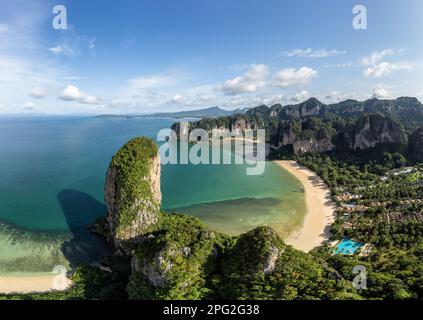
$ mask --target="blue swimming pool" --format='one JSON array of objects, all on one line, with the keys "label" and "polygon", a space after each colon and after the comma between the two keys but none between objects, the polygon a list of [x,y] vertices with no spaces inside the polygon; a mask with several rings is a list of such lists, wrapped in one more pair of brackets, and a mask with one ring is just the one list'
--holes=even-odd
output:
[{"label": "blue swimming pool", "polygon": [[340,243],[336,245],[334,252],[336,254],[346,255],[355,254],[360,248],[364,246],[364,244],[354,241],[350,239],[343,239]]}]

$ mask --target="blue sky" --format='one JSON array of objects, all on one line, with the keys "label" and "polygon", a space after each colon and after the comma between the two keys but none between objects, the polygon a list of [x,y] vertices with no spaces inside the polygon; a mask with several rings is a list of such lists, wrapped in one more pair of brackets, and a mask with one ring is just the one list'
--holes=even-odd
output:
[{"label": "blue sky", "polygon": [[[287,104],[299,102],[313,96],[328,103],[350,98],[362,100],[372,97],[389,98],[406,95],[423,99],[423,42],[419,38],[423,25],[423,1],[417,0],[398,1],[394,0],[351,1],[347,0],[296,1],[256,0],[177,0],[120,1],[86,0],[55,1],[45,0],[0,0],[0,113],[144,113],[170,110],[174,111],[219,106],[230,109],[277,103]],[[353,16],[352,9],[357,3],[367,7],[368,30],[355,30],[352,26]],[[52,8],[58,4],[67,7],[68,30],[54,30]]]}]

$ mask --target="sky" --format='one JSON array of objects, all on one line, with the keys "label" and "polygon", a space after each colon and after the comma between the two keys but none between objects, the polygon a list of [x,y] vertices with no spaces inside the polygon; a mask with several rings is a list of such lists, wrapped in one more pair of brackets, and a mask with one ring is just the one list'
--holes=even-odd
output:
[{"label": "sky", "polygon": [[[423,27],[423,1],[419,0],[291,0],[116,0],[0,0],[0,113],[95,114],[143,113],[190,110],[215,106],[232,109],[276,104],[295,104],[314,96],[327,104],[347,99],[392,98],[403,96],[414,96],[423,100],[423,42],[421,38]],[[354,29],[353,21],[357,15],[352,9],[357,5],[365,6],[367,14],[367,29]],[[66,29],[57,29],[52,26],[56,15],[52,9],[59,4],[66,8]]]}]

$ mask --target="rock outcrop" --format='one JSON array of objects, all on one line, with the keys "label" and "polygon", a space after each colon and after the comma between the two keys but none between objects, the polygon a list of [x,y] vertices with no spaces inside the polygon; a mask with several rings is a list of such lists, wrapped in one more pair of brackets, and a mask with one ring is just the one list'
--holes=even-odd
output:
[{"label": "rock outcrop", "polygon": [[217,262],[217,250],[224,237],[218,233],[211,231],[197,219],[192,217],[173,214],[169,215],[163,214],[162,227],[160,233],[152,235],[139,244],[132,258],[132,271],[128,288],[129,296],[134,299],[162,299],[166,298],[177,299],[200,299],[206,297],[206,283]]},{"label": "rock outcrop", "polygon": [[283,119],[293,119],[291,118],[297,119],[306,117],[311,116],[316,116],[320,114],[325,106],[320,101],[315,98],[311,98],[301,103],[296,105],[289,105],[284,107],[281,111],[279,116]]},{"label": "rock outcrop", "polygon": [[412,158],[419,161],[423,161],[423,127],[422,127],[413,132],[410,138],[409,151]]},{"label": "rock outcrop", "polygon": [[238,119],[232,123],[230,128],[231,132],[237,135],[241,134],[246,131],[254,129],[256,126],[256,124],[249,121],[245,119]]},{"label": "rock outcrop", "polygon": [[326,152],[333,150],[335,147],[329,138],[325,138],[317,140],[317,139],[312,138],[308,140],[298,140],[293,143],[293,149],[295,154],[315,153]]},{"label": "rock outcrop", "polygon": [[[237,272],[237,278],[241,281],[248,281],[260,275],[271,275],[275,270],[279,258],[283,253],[286,247],[286,246],[274,230],[268,227],[260,227],[241,235],[236,244],[224,257],[225,262],[223,266],[223,273],[229,278],[234,276],[233,272]],[[248,251],[249,257],[244,256]],[[243,260],[239,258],[243,256]],[[232,268],[236,267],[236,271]]]},{"label": "rock outcrop", "polygon": [[[316,298],[326,298],[325,292],[330,292],[328,298],[333,297],[339,290],[334,287],[334,282],[326,276],[327,270],[313,257],[285,245],[273,229],[266,227],[260,227],[237,237],[231,237],[211,230],[197,218],[183,215],[160,212],[160,166],[156,144],[147,138],[136,138],[127,143],[112,159],[107,175],[105,194],[108,211],[107,220],[115,245],[123,253],[122,257],[126,261],[130,260],[130,270],[126,271],[126,290],[130,299],[290,299],[308,297],[311,292],[318,292]],[[293,272],[301,277],[301,283],[308,285],[291,290],[298,280],[290,276]],[[329,286],[334,288],[326,291],[316,289]]]},{"label": "rock outcrop", "polygon": [[105,186],[105,201],[108,209],[107,218],[111,234],[118,249],[126,250],[127,244],[140,241],[140,237],[144,234],[152,230],[158,223],[160,211],[161,198],[160,183],[160,159],[157,147],[155,143],[149,139],[141,137],[133,139],[120,149],[111,162],[107,174]]},{"label": "rock outcrop", "polygon": [[294,144],[301,130],[301,125],[296,122],[290,122],[286,124],[281,126],[279,137],[278,137],[277,141],[281,141],[283,146],[284,145],[289,145]]},{"label": "rock outcrop", "polygon": [[[371,99],[364,102],[349,100],[331,105],[326,105],[313,98],[297,105],[282,106],[278,104],[271,107],[261,106],[248,110],[245,114],[215,119],[204,119],[190,123],[191,129],[202,128],[209,131],[216,128],[223,130],[227,129],[239,135],[251,130],[264,129],[266,133],[266,141],[277,151],[271,151],[271,157],[279,157],[275,154],[298,154],[326,152],[336,150],[345,151],[362,150],[374,148],[381,144],[385,147],[405,147],[407,143],[406,127],[410,130],[409,126],[414,127],[416,123],[423,123],[423,118],[418,115],[423,112],[423,107],[417,99],[404,97],[393,100],[385,100]],[[401,118],[407,119],[412,118],[402,123]]]},{"label": "rock outcrop", "polygon": [[374,147],[379,144],[387,144],[391,143],[406,144],[406,137],[404,129],[400,124],[391,119],[378,114],[374,114],[365,116],[358,121],[355,128],[354,137],[354,143],[353,148],[362,150]]}]

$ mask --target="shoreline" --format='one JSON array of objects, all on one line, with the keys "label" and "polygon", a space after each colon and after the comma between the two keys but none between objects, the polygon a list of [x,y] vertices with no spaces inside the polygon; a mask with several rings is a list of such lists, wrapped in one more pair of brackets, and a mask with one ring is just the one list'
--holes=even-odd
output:
[{"label": "shoreline", "polygon": [[324,241],[328,240],[331,234],[330,229],[335,220],[335,206],[331,199],[329,187],[312,171],[304,167],[300,166],[297,162],[289,160],[278,160],[273,162],[285,169],[302,183],[305,191],[305,197],[307,212],[306,212],[302,226],[295,231],[291,233],[285,241],[289,245],[304,252],[309,252],[314,248],[321,245]]},{"label": "shoreline", "polygon": [[[25,276],[15,275],[17,276],[8,275],[6,276],[0,275],[0,294],[19,294],[42,293],[46,293],[54,291],[64,291],[71,287],[71,281],[66,277],[66,286],[64,286],[62,290],[54,290],[54,284],[55,280],[58,275],[49,275],[29,276]],[[60,282],[61,282],[65,279],[59,279],[59,285],[61,286]]]},{"label": "shoreline", "polygon": [[[278,160],[273,162],[283,168],[300,181],[305,191],[306,211],[302,225],[290,234],[285,240],[286,244],[290,245],[299,250],[307,252],[320,245],[325,241],[329,239],[330,233],[330,227],[335,219],[335,207],[330,197],[330,190],[315,173],[293,161],[288,161]],[[0,275],[0,293],[5,294],[15,294],[44,293],[54,291],[54,279],[58,276],[50,273],[45,275]],[[71,282],[68,280],[66,289],[70,287]]]}]

